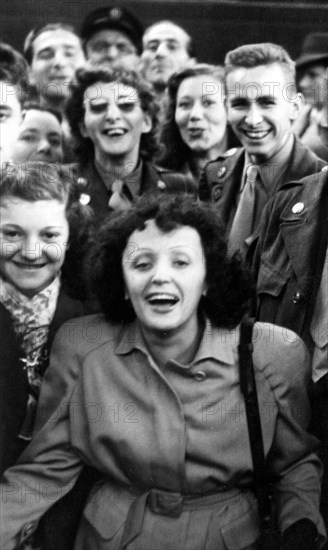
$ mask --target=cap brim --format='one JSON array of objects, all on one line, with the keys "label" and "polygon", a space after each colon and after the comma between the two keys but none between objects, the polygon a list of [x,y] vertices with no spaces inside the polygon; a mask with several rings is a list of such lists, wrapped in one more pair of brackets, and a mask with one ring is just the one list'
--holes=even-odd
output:
[{"label": "cap brim", "polygon": [[328,53],[326,54],[309,54],[301,56],[300,57],[300,58],[296,60],[295,64],[297,69],[306,65],[323,60],[327,60],[327,66],[328,64]]}]

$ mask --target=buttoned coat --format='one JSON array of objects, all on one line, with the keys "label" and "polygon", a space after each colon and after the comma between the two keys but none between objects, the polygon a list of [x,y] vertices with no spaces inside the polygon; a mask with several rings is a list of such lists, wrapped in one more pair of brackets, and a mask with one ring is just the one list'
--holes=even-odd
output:
[{"label": "buttoned coat", "polygon": [[302,180],[284,185],[268,204],[264,214],[260,235],[253,262],[253,270],[257,283],[257,291],[259,303],[258,317],[261,321],[275,323],[293,330],[303,338],[310,348],[313,344],[309,332],[316,297],[320,283],[327,248],[328,218],[328,170],[312,175]]},{"label": "buttoned coat", "polygon": [[[171,361],[163,373],[150,357],[137,322],[123,326],[111,325],[100,315],[77,319],[64,325],[56,338],[51,365],[46,374],[40,400],[37,434],[17,465],[6,472],[2,488],[2,546],[9,550],[33,531],[37,520],[51,504],[68,490],[79,474],[83,462],[96,467],[104,477],[94,489],[86,506],[75,549],[118,550],[131,505],[138,502],[145,511],[140,525],[154,521],[153,529],[138,546],[138,537],[126,548],[149,550],[169,539],[180,550],[190,550],[190,542],[179,543],[181,522],[149,512],[142,497],[155,489],[166,492],[194,495],[219,490],[239,489],[235,506],[225,505],[223,516],[219,519],[207,508],[205,525],[195,515],[186,520],[189,536],[205,528],[206,549],[227,548],[232,550],[252,545],[259,537],[259,525],[255,500],[248,496],[252,481],[252,462],[242,394],[240,390],[237,350],[239,331],[219,330],[207,322],[203,339],[192,363],[186,369]],[[316,441],[304,431],[310,418],[305,386],[309,375],[308,355],[304,344],[291,332],[285,338],[278,326],[256,324],[254,336],[254,362],[257,382],[265,451],[275,478],[275,498],[279,525],[282,531],[301,518],[308,518],[315,524],[323,541],[324,530],[318,510],[320,465],[315,453]],[[171,526],[168,530],[162,527],[164,519]]]},{"label": "buttoned coat", "polygon": [[[237,207],[237,199],[240,190],[245,162],[245,148],[239,148],[228,151],[225,156],[218,159],[207,164],[201,177],[199,187],[199,195],[202,200],[209,200],[214,202],[221,216],[223,222],[228,230]],[[284,182],[279,187],[285,183],[291,181],[295,181],[319,171],[327,164],[304,146],[298,138],[295,138],[292,152],[284,176]],[[247,239],[249,246],[253,246],[259,235],[259,228],[256,227],[252,236]],[[272,196],[278,191],[277,184],[273,179],[272,184]]]}]

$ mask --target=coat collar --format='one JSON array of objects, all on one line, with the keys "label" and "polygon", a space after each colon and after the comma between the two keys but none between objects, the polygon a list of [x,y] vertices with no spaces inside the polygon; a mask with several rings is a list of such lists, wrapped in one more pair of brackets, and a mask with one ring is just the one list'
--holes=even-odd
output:
[{"label": "coat collar", "polygon": [[[239,328],[232,330],[228,330],[215,327],[207,318],[202,339],[198,350],[192,363],[193,365],[206,359],[210,359],[227,364],[234,364],[238,342],[239,334]],[[115,351],[119,355],[126,355],[137,349],[149,357],[149,352],[147,349],[142,333],[139,322],[137,320],[125,326],[122,331],[119,337],[118,344]]]}]

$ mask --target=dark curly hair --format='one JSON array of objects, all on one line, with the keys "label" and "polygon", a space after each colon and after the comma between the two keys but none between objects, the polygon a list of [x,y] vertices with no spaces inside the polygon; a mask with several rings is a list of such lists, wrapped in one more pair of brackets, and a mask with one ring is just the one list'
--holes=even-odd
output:
[{"label": "dark curly hair", "polygon": [[77,298],[85,298],[87,287],[83,275],[84,261],[88,246],[91,223],[91,213],[88,207],[82,205],[80,201],[80,191],[77,185],[71,177],[68,170],[64,166],[39,162],[27,162],[21,164],[7,163],[0,173],[0,199],[11,196],[17,197],[26,201],[33,202],[41,200],[55,200],[66,205],[65,209],[69,228],[69,244],[62,269],[62,277],[65,287],[71,296]]},{"label": "dark curly hair", "polygon": [[130,301],[125,300],[125,289],[122,266],[122,257],[130,235],[136,230],[144,229],[146,220],[154,219],[158,227],[165,233],[182,226],[190,226],[199,233],[205,255],[206,269],[207,295],[201,298],[200,307],[217,327],[232,328],[238,324],[246,310],[248,301],[252,294],[251,276],[244,266],[238,253],[228,257],[224,229],[219,216],[213,205],[196,201],[192,197],[176,196],[150,197],[141,197],[129,211],[115,215],[97,232],[97,240],[93,243],[88,261],[91,289],[97,298],[105,316],[110,322],[130,322],[136,317]]},{"label": "dark curly hair", "polygon": [[158,160],[158,164],[163,167],[175,170],[181,170],[184,165],[192,163],[193,154],[189,147],[184,142],[180,134],[180,131],[175,120],[175,115],[177,104],[177,96],[180,85],[185,79],[200,76],[209,76],[219,82],[224,82],[224,67],[205,64],[199,64],[183,70],[171,76],[168,83],[168,103],[164,121],[160,138],[160,142],[163,147],[163,152]]},{"label": "dark curly hair", "polygon": [[109,83],[114,82],[118,82],[132,87],[136,89],[141,103],[142,110],[149,115],[152,122],[152,130],[148,133],[142,134],[140,144],[140,155],[145,158],[151,158],[158,151],[157,134],[159,106],[151,86],[136,72],[117,65],[110,67],[106,65],[99,66],[94,68],[80,69],[76,72],[75,81],[71,85],[71,91],[69,99],[66,106],[66,113],[71,129],[73,140],[73,147],[79,161],[84,164],[90,160],[94,159],[94,146],[92,140],[82,136],[80,126],[84,119],[85,110],[84,105],[84,95],[87,88],[99,82]]}]

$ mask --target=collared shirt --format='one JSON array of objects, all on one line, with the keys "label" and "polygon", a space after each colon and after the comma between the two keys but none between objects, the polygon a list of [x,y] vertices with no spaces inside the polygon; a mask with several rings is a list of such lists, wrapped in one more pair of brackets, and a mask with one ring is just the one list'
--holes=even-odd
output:
[{"label": "collared shirt", "polygon": [[135,169],[125,177],[122,177],[123,175],[119,169],[116,174],[105,170],[95,161],[95,167],[99,174],[104,184],[108,191],[111,191],[114,181],[119,180],[123,183],[123,192],[131,202],[136,200],[140,194],[142,174],[143,168],[143,161],[140,159]]}]

